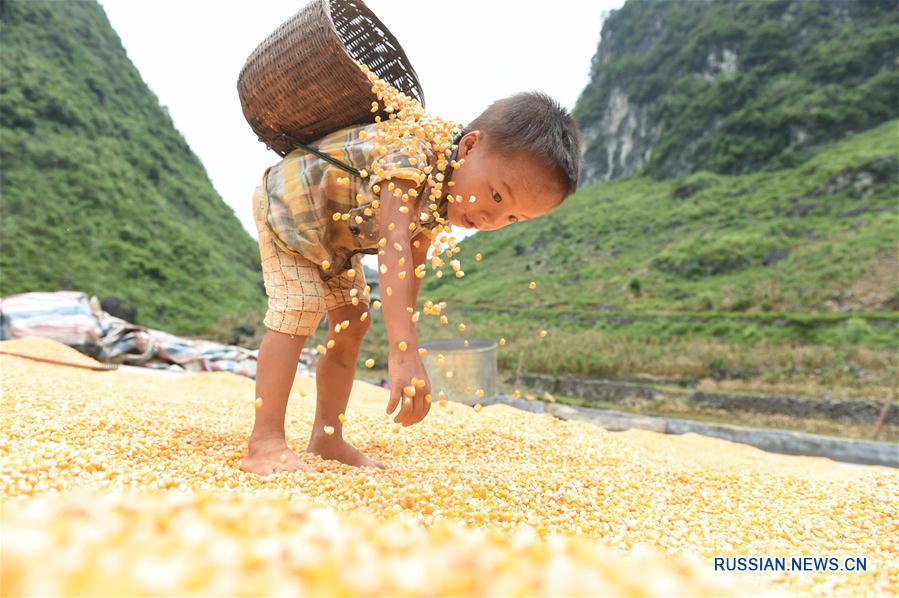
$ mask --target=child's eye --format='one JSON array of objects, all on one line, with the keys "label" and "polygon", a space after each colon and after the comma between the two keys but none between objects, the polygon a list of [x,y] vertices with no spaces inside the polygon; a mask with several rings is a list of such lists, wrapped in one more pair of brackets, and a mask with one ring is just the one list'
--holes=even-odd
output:
[{"label": "child's eye", "polygon": [[497,202],[501,202],[502,199],[496,191],[493,191],[493,199]]}]

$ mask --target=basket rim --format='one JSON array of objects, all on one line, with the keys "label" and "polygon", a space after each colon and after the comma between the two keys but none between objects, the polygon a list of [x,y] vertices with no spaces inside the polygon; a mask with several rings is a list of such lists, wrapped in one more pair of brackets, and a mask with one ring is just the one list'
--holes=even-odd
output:
[{"label": "basket rim", "polygon": [[[362,0],[353,0],[353,2],[362,6],[367,12],[372,21],[383,30],[390,40],[395,44],[399,57],[408,68],[420,95],[422,108],[425,108],[425,96],[421,80],[399,41],[390,29],[384,24],[373,10]],[[350,54],[342,37],[336,27],[331,10],[332,2],[339,2],[343,0],[318,0],[325,8],[329,30],[339,42],[344,55],[355,65],[356,59]],[[359,73],[365,81],[370,94],[371,85],[368,79],[360,69]],[[392,86],[394,84],[388,81]]]}]

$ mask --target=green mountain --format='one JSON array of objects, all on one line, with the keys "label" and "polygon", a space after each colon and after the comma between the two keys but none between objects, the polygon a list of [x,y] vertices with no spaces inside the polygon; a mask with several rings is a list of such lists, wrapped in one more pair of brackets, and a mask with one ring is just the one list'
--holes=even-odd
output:
[{"label": "green mountain", "polygon": [[222,318],[265,306],[257,244],[213,188],[204,169],[127,56],[101,7],[93,1],[4,0],[0,5],[0,125],[0,160],[2,167],[2,219],[0,223],[0,296],[29,291],[77,290],[136,306],[135,322],[179,334],[202,334]]},{"label": "green mountain", "polygon": [[582,186],[637,173],[663,179],[705,170],[721,174],[754,173],[798,166],[810,158],[819,147],[899,116],[899,0],[630,0],[604,20],[599,47],[592,60],[590,80],[573,111],[584,133],[586,149]]}]

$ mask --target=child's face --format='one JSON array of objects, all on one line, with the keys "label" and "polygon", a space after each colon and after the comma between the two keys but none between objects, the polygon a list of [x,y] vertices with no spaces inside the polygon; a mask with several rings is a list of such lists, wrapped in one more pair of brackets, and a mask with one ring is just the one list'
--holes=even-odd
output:
[{"label": "child's face", "polygon": [[[513,160],[506,160],[494,153],[489,152],[480,131],[475,130],[460,139],[457,160],[464,158],[464,164],[457,169],[447,168],[450,173],[449,180],[455,183],[453,187],[444,186],[444,191],[455,196],[462,195],[462,203],[454,201],[448,205],[448,220],[452,225],[481,230],[495,230],[513,223],[535,218],[549,211],[559,204],[563,199],[537,162],[525,155]],[[469,199],[473,195],[477,200],[472,204]]]}]

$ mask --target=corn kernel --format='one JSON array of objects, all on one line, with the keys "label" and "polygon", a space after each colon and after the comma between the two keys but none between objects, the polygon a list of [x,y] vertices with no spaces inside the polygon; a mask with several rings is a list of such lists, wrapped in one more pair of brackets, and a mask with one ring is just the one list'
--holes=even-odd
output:
[{"label": "corn kernel", "polygon": [[530,289],[534,289],[537,287],[537,283],[535,281],[531,281],[528,286],[529,286]]},{"label": "corn kernel", "polygon": [[403,386],[403,393],[408,397],[414,397],[416,392],[416,387],[413,385]]},{"label": "corn kernel", "polygon": [[478,389],[475,394],[479,398],[483,398],[485,394],[485,391],[482,389]]},{"label": "corn kernel", "polygon": [[255,403],[255,408],[257,409],[261,408],[263,404],[263,400],[260,396],[255,399],[254,405]]},{"label": "corn kernel", "polygon": [[475,260],[479,262],[482,260],[482,255],[481,253],[477,253],[475,256]]},{"label": "corn kernel", "polygon": [[375,310],[377,310],[381,309],[382,304],[379,300],[375,300],[372,305]]},{"label": "corn kernel", "polygon": [[334,339],[331,339],[327,341],[326,346],[329,350],[330,349],[334,347],[336,343]]},{"label": "corn kernel", "polygon": [[326,270],[329,269],[331,264],[330,263],[328,260],[323,260],[321,263],[321,267]]},{"label": "corn kernel", "polygon": [[335,430],[333,426],[327,425],[326,424],[323,428],[324,433],[328,435],[333,435]]},{"label": "corn kernel", "polygon": [[466,329],[466,327],[464,323],[460,323],[458,326],[459,333],[460,332],[464,332]]},{"label": "corn kernel", "polygon": [[474,405],[474,409],[476,412],[480,412],[482,409],[482,405],[478,404],[476,404]]},{"label": "corn kernel", "polygon": [[408,346],[406,342],[404,341],[400,341],[398,344],[398,349],[401,351],[406,351]]},{"label": "corn kernel", "polygon": [[372,358],[370,358],[365,361],[365,366],[370,369],[374,367],[376,361]]},{"label": "corn kernel", "polygon": [[419,355],[423,357],[428,355],[428,350],[425,348],[419,348],[418,351]]},{"label": "corn kernel", "polygon": [[541,330],[539,333],[540,338],[543,338],[547,336],[548,332],[545,330]]},{"label": "corn kernel", "polygon": [[361,314],[359,320],[361,321],[359,322],[363,322],[367,319],[368,315],[368,312],[366,311]]},{"label": "corn kernel", "polygon": [[505,338],[500,338],[499,341],[499,346],[505,346],[507,341],[506,340]]},{"label": "corn kernel", "polygon": [[350,324],[349,320],[345,320],[340,323],[340,327],[343,329],[347,329],[348,328]]},{"label": "corn kernel", "polygon": [[344,413],[340,413],[338,416],[339,421],[342,423],[346,423],[347,419]]}]

